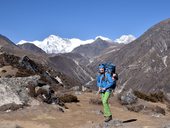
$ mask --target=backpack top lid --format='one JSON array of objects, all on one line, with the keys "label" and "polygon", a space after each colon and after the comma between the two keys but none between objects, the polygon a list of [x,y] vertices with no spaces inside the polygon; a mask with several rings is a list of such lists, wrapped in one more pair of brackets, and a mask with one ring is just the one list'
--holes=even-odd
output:
[{"label": "backpack top lid", "polygon": [[107,63],[105,64],[106,72],[111,73],[115,73],[116,69],[116,66],[114,64],[110,63]]},{"label": "backpack top lid", "polygon": [[105,64],[99,64],[99,69],[102,68],[106,69],[105,68]]}]

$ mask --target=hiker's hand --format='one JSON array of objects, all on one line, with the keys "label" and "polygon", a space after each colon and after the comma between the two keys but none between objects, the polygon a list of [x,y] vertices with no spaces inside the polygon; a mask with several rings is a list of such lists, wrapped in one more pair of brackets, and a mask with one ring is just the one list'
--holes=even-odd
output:
[{"label": "hiker's hand", "polygon": [[105,91],[107,89],[105,88],[101,88],[101,90]]},{"label": "hiker's hand", "polygon": [[101,94],[100,93],[100,90],[98,90],[96,94],[97,95]]}]

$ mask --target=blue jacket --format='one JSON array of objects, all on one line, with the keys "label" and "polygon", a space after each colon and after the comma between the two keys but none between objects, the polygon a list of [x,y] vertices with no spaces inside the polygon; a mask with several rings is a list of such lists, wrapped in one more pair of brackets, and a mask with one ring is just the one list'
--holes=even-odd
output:
[{"label": "blue jacket", "polygon": [[105,80],[104,78],[103,80],[104,74],[101,74],[97,75],[97,86],[102,88],[106,88],[106,91],[110,91],[116,87],[116,81],[112,79],[112,78],[111,74],[107,73],[105,73]]}]

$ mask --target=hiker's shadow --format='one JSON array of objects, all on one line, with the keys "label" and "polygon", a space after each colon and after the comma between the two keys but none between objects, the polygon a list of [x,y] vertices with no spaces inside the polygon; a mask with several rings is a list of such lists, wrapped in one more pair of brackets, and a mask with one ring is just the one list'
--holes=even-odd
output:
[{"label": "hiker's shadow", "polygon": [[130,120],[125,120],[121,122],[123,123],[129,123],[137,121],[137,119],[128,119]]}]

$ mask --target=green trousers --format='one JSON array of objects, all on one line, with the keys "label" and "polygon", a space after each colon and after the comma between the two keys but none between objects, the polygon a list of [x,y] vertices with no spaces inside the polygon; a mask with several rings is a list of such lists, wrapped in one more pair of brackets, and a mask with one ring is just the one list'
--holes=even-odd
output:
[{"label": "green trousers", "polygon": [[112,115],[112,113],[111,113],[108,101],[111,94],[111,92],[103,92],[105,93],[101,93],[101,97],[104,109],[104,116],[107,117]]}]

